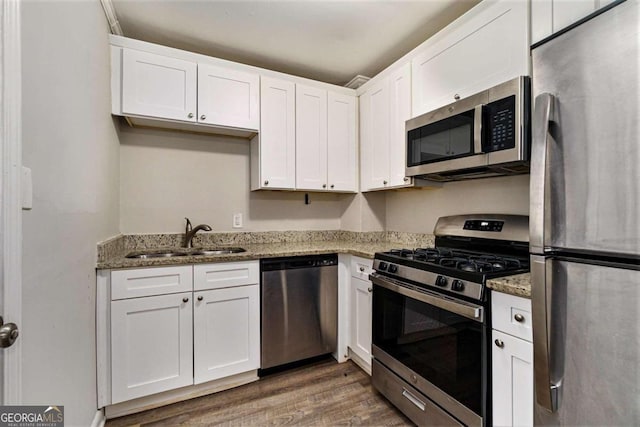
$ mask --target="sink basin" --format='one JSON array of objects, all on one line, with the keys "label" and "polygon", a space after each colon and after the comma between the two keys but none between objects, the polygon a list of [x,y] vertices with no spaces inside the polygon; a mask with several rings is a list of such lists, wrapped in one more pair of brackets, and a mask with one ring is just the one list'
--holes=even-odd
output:
[{"label": "sink basin", "polygon": [[207,256],[214,255],[231,254],[245,252],[246,250],[242,248],[236,247],[221,247],[219,248],[212,248],[196,249],[191,252],[190,251],[190,255],[199,256]]},{"label": "sink basin", "polygon": [[154,258],[164,258],[185,256],[189,254],[182,252],[178,252],[171,250],[155,250],[153,251],[146,251],[132,252],[125,256],[127,258],[143,259]]}]

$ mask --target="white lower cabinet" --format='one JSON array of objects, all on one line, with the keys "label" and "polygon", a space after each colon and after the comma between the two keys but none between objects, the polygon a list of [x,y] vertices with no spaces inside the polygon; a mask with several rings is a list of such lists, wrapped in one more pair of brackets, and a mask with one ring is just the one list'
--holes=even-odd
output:
[{"label": "white lower cabinet", "polygon": [[197,384],[260,368],[260,309],[259,304],[260,292],[258,283],[254,285],[195,292],[194,311],[193,319],[194,327],[194,383]]},{"label": "white lower cabinet", "polygon": [[192,292],[181,293],[140,298],[136,298],[113,301],[111,305],[112,367],[112,403],[117,403],[148,395],[193,384],[192,303]]},{"label": "white lower cabinet", "polygon": [[349,347],[353,355],[355,355],[354,361],[360,365],[365,370],[370,373],[371,369],[372,314],[372,284],[367,278],[372,271],[372,260],[356,257],[352,257],[351,265],[350,292],[350,331]]},{"label": "white lower cabinet", "polygon": [[[98,355],[98,390],[100,407],[117,404],[183,387],[219,380],[239,374],[245,374],[241,381],[247,382],[258,376],[247,375],[260,368],[260,306],[259,261],[207,264],[112,271],[110,275],[110,283],[103,281],[102,286],[111,286],[108,292],[99,291],[98,334],[98,345],[108,356]],[[141,296],[145,288],[156,294],[162,289],[167,289],[163,295]]]},{"label": "white lower cabinet", "polygon": [[531,301],[524,298],[494,292],[492,300],[492,319],[498,315],[501,319],[493,322],[494,328],[492,332],[492,381],[493,425],[498,426],[533,426],[534,395],[533,368],[533,345],[531,341],[530,329],[525,328],[530,324]]}]

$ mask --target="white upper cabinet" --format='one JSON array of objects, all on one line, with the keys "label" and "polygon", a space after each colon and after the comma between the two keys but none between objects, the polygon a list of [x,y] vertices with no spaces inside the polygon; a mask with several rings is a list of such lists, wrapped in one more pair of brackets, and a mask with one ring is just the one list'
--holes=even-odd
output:
[{"label": "white upper cabinet", "polygon": [[392,74],[389,78],[390,123],[389,169],[389,185],[395,187],[410,184],[412,179],[405,176],[406,162],[406,137],[405,122],[411,118],[411,68],[408,63]]},{"label": "white upper cabinet", "polygon": [[327,171],[329,190],[357,192],[357,137],[356,126],[357,122],[356,115],[357,109],[355,96],[328,92],[328,102]]},{"label": "white upper cabinet", "polygon": [[532,37],[531,44],[536,43],[556,32],[576,22],[599,9],[611,3],[614,0],[532,0],[531,7]]},{"label": "white upper cabinet", "polygon": [[253,139],[251,148],[252,162],[251,170],[252,176],[252,190],[263,188],[270,189],[295,189],[296,169],[295,84],[289,81],[261,76],[260,98],[261,130],[259,135]]},{"label": "white upper cabinet", "polygon": [[136,115],[185,121],[196,122],[196,91],[197,67],[196,63],[140,51],[125,48],[122,54],[122,113]]},{"label": "white upper cabinet", "polygon": [[296,188],[302,190],[327,190],[327,91],[298,84],[296,88]]},{"label": "white upper cabinet", "polygon": [[232,69],[204,64],[198,64],[198,122],[207,124],[257,130],[260,122],[259,109],[259,74],[245,72]]},{"label": "white upper cabinet", "polygon": [[457,99],[469,96],[520,75],[529,75],[530,64],[529,49],[529,34],[528,1],[499,0],[481,3],[428,41],[412,60],[412,96],[413,116],[417,116],[453,102]]},{"label": "white upper cabinet", "polygon": [[360,125],[361,185],[361,191],[365,191],[412,186],[413,180],[405,176],[406,160],[406,148],[405,121],[411,118],[411,65],[407,63],[372,85],[360,98]]},{"label": "white upper cabinet", "polygon": [[382,188],[388,185],[389,177],[389,127],[390,123],[389,92],[388,79],[383,79],[368,90],[360,98],[361,172],[361,191]]}]

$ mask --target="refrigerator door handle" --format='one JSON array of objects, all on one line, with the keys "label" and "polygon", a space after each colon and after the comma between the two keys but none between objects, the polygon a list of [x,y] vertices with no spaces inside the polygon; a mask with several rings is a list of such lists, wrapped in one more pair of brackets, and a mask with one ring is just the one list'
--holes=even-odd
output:
[{"label": "refrigerator door handle", "polygon": [[552,123],[556,122],[556,110],[555,106],[556,98],[551,93],[542,93],[536,97],[535,102],[533,120],[533,130],[531,150],[530,181],[530,249],[532,253],[543,253],[545,244],[545,214],[548,203],[549,192],[547,156],[550,144],[553,138],[550,132]]},{"label": "refrigerator door handle", "polygon": [[556,412],[560,406],[562,381],[561,367],[552,365],[560,360],[564,357],[554,357],[554,351],[564,351],[560,348],[552,348],[556,345],[550,334],[550,329],[561,319],[553,319],[552,294],[552,278],[547,276],[546,259],[542,256],[531,255],[531,265],[530,269],[531,275],[532,299],[532,317],[534,352],[534,374],[536,399],[539,405],[551,412]]}]

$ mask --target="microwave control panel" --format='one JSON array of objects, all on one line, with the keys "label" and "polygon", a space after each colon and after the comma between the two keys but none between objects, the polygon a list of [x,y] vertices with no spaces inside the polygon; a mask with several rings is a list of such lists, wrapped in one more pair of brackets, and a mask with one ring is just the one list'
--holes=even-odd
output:
[{"label": "microwave control panel", "polygon": [[485,123],[482,123],[485,129],[484,148],[483,152],[490,152],[514,148],[516,140],[516,127],[515,94],[506,98],[487,104],[484,108]]}]

